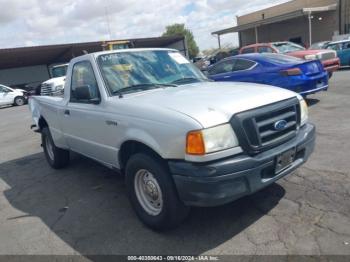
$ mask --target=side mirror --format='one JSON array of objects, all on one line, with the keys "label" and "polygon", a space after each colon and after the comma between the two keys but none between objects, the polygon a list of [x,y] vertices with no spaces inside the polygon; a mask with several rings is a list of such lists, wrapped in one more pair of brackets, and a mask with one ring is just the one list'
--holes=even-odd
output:
[{"label": "side mirror", "polygon": [[86,101],[90,103],[97,104],[99,104],[101,100],[92,93],[92,89],[90,85],[83,85],[85,86],[76,87],[74,93],[75,97],[77,100]]}]

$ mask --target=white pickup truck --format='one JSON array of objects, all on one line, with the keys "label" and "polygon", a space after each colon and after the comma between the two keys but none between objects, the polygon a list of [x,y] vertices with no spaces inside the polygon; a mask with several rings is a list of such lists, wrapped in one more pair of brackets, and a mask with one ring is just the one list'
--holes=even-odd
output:
[{"label": "white pickup truck", "polygon": [[132,205],[140,219],[151,228],[160,229],[176,226],[187,216],[190,206],[213,206],[227,203],[261,189],[290,173],[306,161],[313,151],[315,140],[315,127],[308,122],[307,104],[297,93],[275,87],[248,83],[229,83],[211,82],[193,65],[176,50],[168,49],[127,49],[125,50],[94,53],[74,58],[69,65],[66,79],[64,97],[32,97],[29,102],[36,129],[42,136],[42,144],[47,161],[54,168],[64,168],[69,162],[69,152],[73,151],[94,159],[110,168],[120,170],[125,176],[126,184]]}]

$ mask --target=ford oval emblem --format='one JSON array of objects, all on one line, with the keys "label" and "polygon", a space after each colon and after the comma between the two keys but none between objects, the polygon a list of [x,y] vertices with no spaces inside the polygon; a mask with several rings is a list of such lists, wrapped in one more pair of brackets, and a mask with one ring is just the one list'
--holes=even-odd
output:
[{"label": "ford oval emblem", "polygon": [[274,126],[275,130],[280,131],[284,130],[285,129],[287,125],[287,121],[285,120],[280,120],[276,122],[275,121]]}]

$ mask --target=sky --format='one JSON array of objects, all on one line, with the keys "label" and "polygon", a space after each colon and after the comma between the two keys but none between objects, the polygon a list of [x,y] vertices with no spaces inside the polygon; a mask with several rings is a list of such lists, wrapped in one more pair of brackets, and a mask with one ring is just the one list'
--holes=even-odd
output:
[{"label": "sky", "polygon": [[[217,47],[217,38],[211,35],[211,32],[236,25],[236,16],[248,13],[263,8],[289,0],[113,0],[0,0],[0,6],[2,10],[0,17],[0,48],[11,48],[15,47],[70,43],[116,39],[152,37],[160,36],[164,31],[167,25],[175,23],[184,23],[187,28],[191,30],[198,45],[201,50]],[[222,45],[238,46],[238,38],[237,34],[222,35]]]}]

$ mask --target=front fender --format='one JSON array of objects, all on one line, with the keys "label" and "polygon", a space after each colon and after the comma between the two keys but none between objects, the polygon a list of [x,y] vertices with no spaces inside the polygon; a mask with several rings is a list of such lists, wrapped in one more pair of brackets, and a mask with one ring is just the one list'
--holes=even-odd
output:
[{"label": "front fender", "polygon": [[142,130],[134,128],[131,128],[126,131],[124,140],[122,141],[121,145],[128,141],[135,141],[143,144],[150,148],[163,158],[167,158],[162,150],[160,145],[154,137],[150,134]]}]

